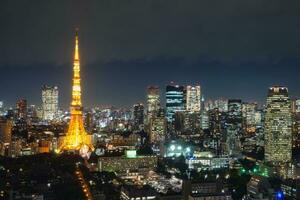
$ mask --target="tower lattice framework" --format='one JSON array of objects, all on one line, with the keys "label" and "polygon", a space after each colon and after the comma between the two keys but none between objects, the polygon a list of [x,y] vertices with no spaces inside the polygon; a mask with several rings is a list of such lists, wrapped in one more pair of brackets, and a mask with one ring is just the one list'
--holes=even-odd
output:
[{"label": "tower lattice framework", "polygon": [[59,148],[59,152],[66,151],[79,151],[81,155],[94,150],[91,140],[91,136],[86,133],[83,123],[82,109],[83,110],[81,99],[81,89],[80,66],[79,50],[78,39],[78,34],[76,30],[75,43],[74,61],[73,66],[73,77],[72,96],[71,109],[70,107],[71,115],[68,130],[65,137],[63,139],[62,143]]}]

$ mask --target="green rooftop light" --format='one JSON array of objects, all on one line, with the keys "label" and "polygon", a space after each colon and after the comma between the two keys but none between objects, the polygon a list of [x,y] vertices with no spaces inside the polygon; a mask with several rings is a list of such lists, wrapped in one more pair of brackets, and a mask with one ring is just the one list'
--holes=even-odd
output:
[{"label": "green rooftop light", "polygon": [[129,158],[136,158],[137,156],[136,150],[127,150],[126,153],[126,157]]}]

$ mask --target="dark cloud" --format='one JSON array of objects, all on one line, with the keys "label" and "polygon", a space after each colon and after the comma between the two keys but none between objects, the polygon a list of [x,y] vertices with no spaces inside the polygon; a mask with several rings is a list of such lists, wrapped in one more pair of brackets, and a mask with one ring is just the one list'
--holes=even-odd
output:
[{"label": "dark cloud", "polygon": [[[69,97],[68,92],[69,88],[64,77],[70,76],[74,30],[75,26],[80,28],[80,43],[83,71],[87,76],[88,82],[83,82],[86,86],[87,103],[91,105],[97,103],[130,104],[144,97],[144,88],[149,84],[155,83],[163,85],[170,80],[177,80],[181,82],[201,82],[208,96],[239,96],[250,99],[262,99],[265,92],[265,87],[278,82],[286,84],[295,90],[295,74],[300,73],[298,68],[300,51],[300,5],[300,1],[272,0],[199,0],[191,1],[175,0],[153,1],[127,0],[96,0],[92,1],[74,0],[54,0],[50,1],[26,0],[1,0],[0,5],[0,69],[6,73],[1,73],[2,82],[1,95],[11,101],[17,96],[27,96],[32,97],[34,103],[39,103],[39,92],[40,84],[52,83],[60,85],[63,105],[67,105]],[[126,99],[121,99],[115,92],[124,86],[123,95]],[[26,89],[20,90],[18,86],[23,82]],[[255,92],[259,85],[261,88],[260,93]],[[239,80],[240,84],[232,83]],[[30,74],[36,74],[33,79]],[[12,96],[11,90],[15,91]]]},{"label": "dark cloud", "polygon": [[300,29],[299,2],[273,0],[269,1],[263,0],[254,0],[244,1],[236,0],[218,1],[214,0],[206,1],[181,1],[177,0],[165,1],[114,1],[84,1],[80,0],[70,1],[46,1],[10,0],[1,2],[1,48],[1,65],[7,64],[64,63],[70,60],[70,52],[72,45],[72,39],[74,27],[79,26],[81,30],[81,41],[87,62],[93,62],[99,60],[105,60],[122,59],[126,60],[162,56],[181,56],[189,58],[196,57],[200,55],[226,56],[284,54],[298,54]]}]

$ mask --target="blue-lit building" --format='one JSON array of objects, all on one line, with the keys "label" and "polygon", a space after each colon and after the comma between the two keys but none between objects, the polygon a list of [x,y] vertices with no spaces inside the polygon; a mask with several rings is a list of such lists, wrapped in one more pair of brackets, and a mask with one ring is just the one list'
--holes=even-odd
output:
[{"label": "blue-lit building", "polygon": [[177,112],[184,111],[185,107],[184,92],[184,86],[174,85],[167,85],[166,88],[166,114],[167,120],[169,123],[173,123],[175,120],[175,113]]}]

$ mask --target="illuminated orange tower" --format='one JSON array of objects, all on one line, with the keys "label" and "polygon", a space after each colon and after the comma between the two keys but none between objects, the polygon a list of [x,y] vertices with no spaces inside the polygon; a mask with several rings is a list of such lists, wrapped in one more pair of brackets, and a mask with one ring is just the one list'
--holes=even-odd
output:
[{"label": "illuminated orange tower", "polygon": [[84,128],[83,123],[82,111],[83,109],[81,99],[81,89],[80,66],[79,50],[78,39],[78,34],[76,30],[75,43],[74,61],[73,66],[73,75],[72,98],[71,107],[70,109],[71,113],[71,117],[67,133],[62,142],[59,148],[59,152],[67,151],[71,151],[78,152],[84,157],[89,156],[90,152],[94,150],[91,140],[91,136],[87,134]]}]

